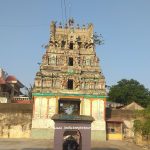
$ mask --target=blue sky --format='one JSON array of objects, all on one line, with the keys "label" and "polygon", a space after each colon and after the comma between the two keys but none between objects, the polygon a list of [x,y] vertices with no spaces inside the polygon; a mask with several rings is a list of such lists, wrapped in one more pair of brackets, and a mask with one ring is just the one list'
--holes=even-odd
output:
[{"label": "blue sky", "polygon": [[[124,78],[129,79],[133,78],[145,85],[145,87],[150,89],[150,17],[150,0],[76,0],[65,0],[67,8],[67,17],[72,16],[75,20],[76,23],[88,25],[91,21],[94,25],[95,31],[102,34],[104,38],[105,44],[101,46],[97,46],[96,52],[98,57],[100,58],[100,63],[103,73],[106,78],[106,84],[111,85],[116,84],[120,80]],[[0,67],[1,67],[10,74],[14,75],[27,86],[31,83],[33,83],[35,75],[39,68],[37,63],[40,62],[45,50],[42,46],[43,44],[47,44],[49,39],[49,26],[51,21],[54,20],[60,22],[62,19],[61,0],[0,0]]]}]

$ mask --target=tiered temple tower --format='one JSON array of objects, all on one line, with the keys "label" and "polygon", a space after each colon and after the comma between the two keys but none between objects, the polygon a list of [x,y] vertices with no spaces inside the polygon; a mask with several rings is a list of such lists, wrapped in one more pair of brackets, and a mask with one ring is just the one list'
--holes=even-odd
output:
[{"label": "tiered temple tower", "polygon": [[32,138],[53,138],[54,124],[53,120],[50,119],[54,114],[81,115],[86,115],[93,116],[95,120],[92,124],[92,140],[106,140],[105,119],[105,106],[106,98],[105,79],[102,73],[101,69],[99,65],[99,59],[96,55],[94,39],[93,32],[93,25],[89,23],[88,27],[83,26],[79,27],[80,26],[75,27],[73,20],[70,20],[68,24],[64,28],[62,25],[56,26],[56,23],[52,21],[50,27],[50,39],[48,44],[46,47],[46,51],[42,58],[42,62],[39,70],[36,74],[33,92],[34,104],[33,116],[32,125]]}]

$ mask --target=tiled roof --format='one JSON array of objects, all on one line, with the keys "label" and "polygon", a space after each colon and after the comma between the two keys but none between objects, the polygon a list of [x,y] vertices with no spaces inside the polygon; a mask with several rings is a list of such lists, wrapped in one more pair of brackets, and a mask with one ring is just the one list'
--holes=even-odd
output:
[{"label": "tiled roof", "polygon": [[17,81],[16,77],[12,75],[9,75],[6,79],[7,82]]},{"label": "tiled roof", "polygon": [[132,102],[132,103],[122,108],[122,110],[143,110],[144,108],[135,102]]}]

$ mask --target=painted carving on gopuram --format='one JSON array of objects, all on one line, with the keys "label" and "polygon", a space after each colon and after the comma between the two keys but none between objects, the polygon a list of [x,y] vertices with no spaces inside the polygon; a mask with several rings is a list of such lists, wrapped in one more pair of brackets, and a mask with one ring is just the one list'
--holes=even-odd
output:
[{"label": "painted carving on gopuram", "polygon": [[41,62],[39,70],[36,74],[35,79],[33,91],[34,105],[32,125],[32,135],[33,139],[36,136],[48,138],[53,138],[53,132],[54,124],[51,118],[54,114],[61,113],[80,115],[86,115],[93,116],[95,120],[92,124],[92,129],[93,135],[97,134],[96,136],[99,140],[103,140],[106,136],[105,129],[105,105],[106,99],[105,78],[100,67],[100,63],[99,59],[96,54],[94,39],[94,32],[93,25],[89,24],[87,27],[83,25],[82,27],[75,25],[73,20],[71,20],[64,26],[60,25],[62,24],[57,25],[53,20],[50,25],[50,38]]}]

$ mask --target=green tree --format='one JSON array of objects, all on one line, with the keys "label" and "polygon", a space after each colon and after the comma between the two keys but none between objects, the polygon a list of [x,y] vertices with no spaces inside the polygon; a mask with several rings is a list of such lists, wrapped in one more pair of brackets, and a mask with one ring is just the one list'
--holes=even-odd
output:
[{"label": "green tree", "polygon": [[25,95],[29,97],[29,99],[32,99],[32,93],[33,87],[30,83],[30,87],[28,88],[26,87],[27,94]]},{"label": "green tree", "polygon": [[101,34],[97,34],[97,32],[95,32],[93,36],[94,44],[96,45],[100,45],[104,44],[103,36]]},{"label": "green tree", "polygon": [[145,86],[141,84],[137,81],[133,79],[128,80],[126,79],[122,79],[122,80],[117,83],[117,84],[110,87],[110,90],[108,96],[109,96],[109,100],[111,101],[120,103],[125,104],[125,105],[130,103],[134,101],[141,105],[142,106],[146,107],[149,103],[150,105],[150,91],[144,87]]}]

